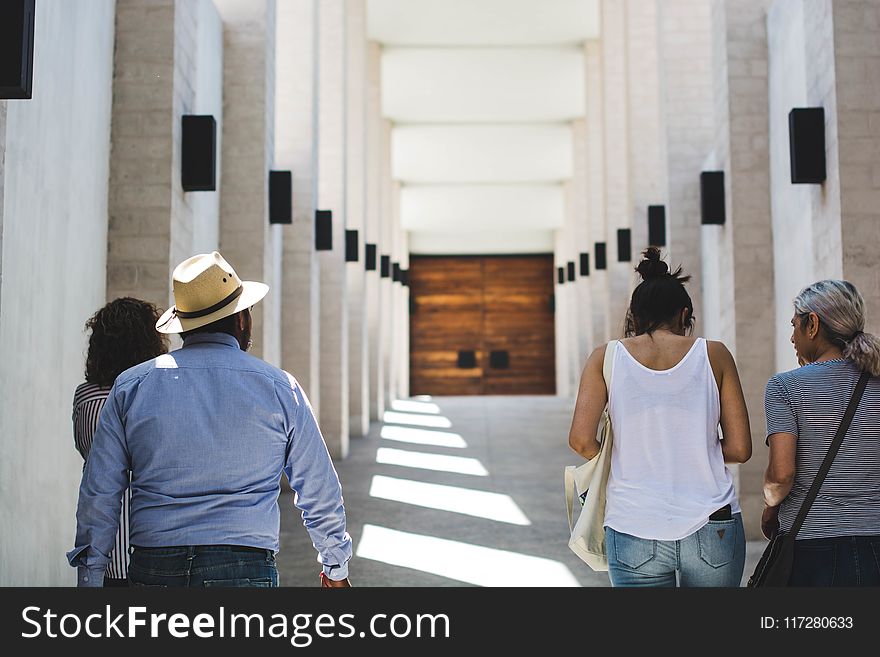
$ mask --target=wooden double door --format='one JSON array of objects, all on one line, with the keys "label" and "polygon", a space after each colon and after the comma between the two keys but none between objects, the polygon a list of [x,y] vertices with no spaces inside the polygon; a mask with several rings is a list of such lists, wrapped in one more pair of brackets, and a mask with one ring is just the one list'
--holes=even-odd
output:
[{"label": "wooden double door", "polygon": [[459,395],[555,394],[555,351],[553,293],[553,255],[521,256],[410,256],[409,270],[411,302],[410,327],[410,394]]}]

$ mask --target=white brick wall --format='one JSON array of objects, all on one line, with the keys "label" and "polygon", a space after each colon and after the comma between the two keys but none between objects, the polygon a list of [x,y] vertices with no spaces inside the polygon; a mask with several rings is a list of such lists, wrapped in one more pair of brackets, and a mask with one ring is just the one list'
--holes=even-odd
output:
[{"label": "white brick wall", "polygon": [[275,144],[275,168],[292,172],[293,198],[293,223],[283,227],[282,310],[282,366],[294,375],[305,390],[316,413],[320,413],[320,268],[315,250],[314,221],[317,199],[317,127],[317,0],[287,0],[277,5],[276,30],[279,35],[276,39]]},{"label": "white brick wall", "polygon": [[593,339],[596,346],[604,343],[610,338],[609,315],[609,296],[606,270],[600,271],[596,269],[594,243],[606,240],[605,211],[605,189],[604,108],[602,75],[602,47],[599,41],[590,41],[585,44],[584,53],[586,84],[586,140],[587,144],[588,218],[590,225],[590,243],[589,247],[591,271],[590,279]]},{"label": "white brick wall", "polygon": [[767,459],[764,443],[765,431],[763,396],[765,384],[773,373],[775,322],[773,287],[766,284],[773,276],[772,226],[770,210],[770,186],[767,60],[767,3],[763,0],[720,0],[713,3],[714,74],[716,135],[714,156],[718,167],[725,171],[726,203],[726,225],[703,227],[703,257],[704,273],[711,268],[717,273],[714,278],[704,277],[704,305],[708,338],[723,340],[735,355],[751,422],[753,458],[738,469],[741,499],[748,536],[760,538],[759,520],[762,508],[762,481]]},{"label": "white brick wall", "polygon": [[383,329],[382,320],[387,303],[384,287],[380,280],[379,261],[382,246],[381,221],[381,201],[384,179],[382,135],[384,136],[380,102],[381,88],[380,72],[381,50],[377,43],[371,42],[367,45],[366,62],[367,87],[366,92],[366,207],[367,211],[364,242],[377,245],[376,270],[367,273],[366,298],[368,332],[370,419],[374,421],[381,419],[386,403],[385,384],[386,374],[382,352]]},{"label": "white brick wall", "polygon": [[876,216],[880,204],[880,3],[869,0],[850,0],[833,4],[834,47],[838,114],[837,118],[841,197],[842,276],[855,284],[865,299],[868,315],[867,331],[880,334],[880,269],[877,265],[877,246],[880,242],[880,222]]},{"label": "white brick wall", "polygon": [[242,279],[264,281],[270,285],[270,294],[253,308],[254,324],[254,354],[274,364],[280,364],[280,307],[279,252],[280,228],[268,224],[268,172],[274,161],[274,58],[275,0],[259,0],[244,7],[231,0],[223,0],[217,4],[224,21],[224,107],[220,243],[221,251]]},{"label": "white brick wall", "polygon": [[589,214],[589,188],[588,169],[587,127],[585,119],[578,119],[572,123],[573,160],[571,186],[571,199],[573,215],[574,235],[573,259],[576,265],[576,289],[577,307],[576,328],[577,342],[576,361],[577,365],[575,369],[578,376],[595,345],[593,321],[592,285],[590,277],[582,277],[580,273],[580,253],[590,253],[592,249],[592,227]]},{"label": "white brick wall", "polygon": [[364,0],[348,0],[346,7],[347,33],[347,120],[346,143],[347,148],[346,169],[347,229],[358,230],[359,261],[346,264],[349,321],[349,401],[350,435],[362,437],[369,432],[369,360],[365,301],[366,277],[364,266],[364,247],[366,204],[366,12]]},{"label": "white brick wall", "polygon": [[602,96],[604,103],[604,150],[605,214],[608,270],[609,314],[610,338],[622,337],[626,310],[628,304],[632,278],[632,268],[630,262],[618,262],[617,239],[617,230],[632,227],[632,192],[630,184],[628,95],[629,89],[627,79],[627,4],[616,0],[604,0],[601,7],[602,25]]},{"label": "white brick wall", "polygon": [[345,458],[349,449],[348,316],[344,254],[344,233],[346,222],[346,67],[346,30],[343,0],[321,0],[319,19],[319,131],[318,192],[318,208],[333,211],[333,250],[319,252],[321,279],[320,347],[321,351],[321,399],[320,422],[330,453],[336,458]]},{"label": "white brick wall", "polygon": [[638,275],[632,275],[632,270],[639,261],[641,252],[648,246],[648,230],[647,209],[649,205],[664,204],[666,189],[665,163],[661,157],[660,100],[657,0],[627,0],[626,8],[627,24],[627,61],[630,186],[632,199],[632,245],[633,259],[628,272],[631,284],[639,281]]},{"label": "white brick wall", "polygon": [[[393,263],[394,236],[393,221],[395,184],[392,178],[391,165],[391,122],[383,118],[381,127],[380,142],[382,167],[380,185],[381,192],[380,213],[380,229],[379,254],[389,255]],[[379,321],[382,359],[385,376],[384,383],[384,392],[385,402],[388,406],[396,396],[394,384],[395,376],[392,366],[393,332],[393,320],[394,302],[392,277],[380,279],[381,296],[383,300],[382,311]]]},{"label": "white brick wall", "polygon": [[667,235],[670,266],[675,268],[680,262],[692,277],[689,289],[697,319],[696,332],[701,335],[703,331],[701,240],[700,221],[699,175],[706,156],[710,151],[714,134],[712,89],[712,65],[710,4],[702,0],[663,0],[659,5],[661,117],[665,139],[662,146],[666,164],[667,186]]},{"label": "white brick wall", "polygon": [[[175,97],[173,84],[184,82],[174,64],[175,36],[175,0],[118,0],[116,10],[116,41],[115,46],[109,208],[109,223],[106,297],[110,299],[128,295],[150,300],[163,309],[172,303],[170,283],[172,246],[172,215],[181,215],[180,206],[172,208],[172,197],[179,192],[179,169],[173,167],[179,160],[179,150],[175,146],[175,138],[179,138],[179,113],[183,91]],[[135,246],[142,238],[147,247],[140,251]]]}]

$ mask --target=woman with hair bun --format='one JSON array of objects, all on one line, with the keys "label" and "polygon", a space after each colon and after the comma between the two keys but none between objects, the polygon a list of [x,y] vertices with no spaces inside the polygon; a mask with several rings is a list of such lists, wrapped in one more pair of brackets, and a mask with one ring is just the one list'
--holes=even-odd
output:
[{"label": "woman with hair bun", "polygon": [[[733,476],[724,463],[743,463],[752,456],[748,416],[736,365],[723,343],[693,337],[693,304],[684,286],[689,279],[680,268],[672,273],[656,248],[650,247],[636,270],[643,279],[633,292],[626,320],[626,338],[598,347],[588,359],[582,375],[569,437],[570,447],[589,460],[599,452],[596,434],[606,401],[614,432],[605,513],[606,545],[612,586],[740,586],[745,558],[745,537]],[[602,370],[606,349],[613,349],[610,390],[606,385]]]},{"label": "woman with hair bun", "polygon": [[[101,411],[116,377],[129,368],[168,352],[167,338],[155,330],[155,326],[160,314],[154,304],[130,297],[122,297],[108,303],[100,309],[86,322],[85,329],[91,331],[86,361],[85,380],[75,390],[73,404],[74,445],[85,461],[87,461]],[[127,586],[127,569],[128,565],[130,489],[124,495],[119,529],[104,580],[104,586]]]},{"label": "woman with hair bun", "polygon": [[769,538],[777,531],[789,532],[837,432],[860,377],[868,379],[849,428],[796,538],[790,586],[880,586],[880,401],[880,338],[865,331],[865,306],[863,298],[852,283],[840,280],[822,280],[804,288],[794,300],[791,339],[801,367],[772,377],[766,386],[765,401],[769,462],[764,479],[763,533]]}]

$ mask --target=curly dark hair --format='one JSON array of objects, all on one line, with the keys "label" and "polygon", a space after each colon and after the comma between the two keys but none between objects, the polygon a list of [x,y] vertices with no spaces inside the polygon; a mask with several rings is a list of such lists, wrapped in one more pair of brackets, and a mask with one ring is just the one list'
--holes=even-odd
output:
[{"label": "curly dark hair", "polygon": [[168,351],[167,338],[156,330],[155,325],[161,315],[154,304],[130,297],[121,297],[110,302],[96,312],[85,324],[85,329],[91,331],[85,370],[85,378],[87,382],[103,386],[111,386],[118,375],[130,367],[151,359]]},{"label": "curly dark hair", "polygon": [[666,262],[662,261],[660,249],[652,246],[643,252],[643,259],[635,269],[643,279],[633,292],[625,321],[625,336],[630,337],[645,334],[651,335],[657,329],[672,322],[685,308],[688,312],[683,327],[687,333],[692,333],[695,320],[692,301],[684,286],[692,277],[683,274],[682,266],[672,273]]}]

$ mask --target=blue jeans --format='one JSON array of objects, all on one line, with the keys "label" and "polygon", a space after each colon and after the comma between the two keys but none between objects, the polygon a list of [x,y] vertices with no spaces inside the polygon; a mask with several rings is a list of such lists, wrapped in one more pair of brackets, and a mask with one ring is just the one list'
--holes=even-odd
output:
[{"label": "blue jeans", "polygon": [[278,576],[274,553],[270,550],[236,546],[210,545],[206,546],[185,546],[154,548],[133,547],[128,572],[129,582],[136,587],[278,587]]},{"label": "blue jeans", "polygon": [[705,526],[683,539],[670,541],[638,538],[606,527],[606,547],[609,564],[609,575],[613,587],[676,587],[676,574],[681,587],[738,587],[741,583],[745,560],[745,539],[741,514],[736,512],[730,520],[709,521]]},{"label": "blue jeans", "polygon": [[880,534],[871,536],[849,536],[828,538],[795,540],[794,559],[790,586],[830,587],[835,586],[880,586]]}]

